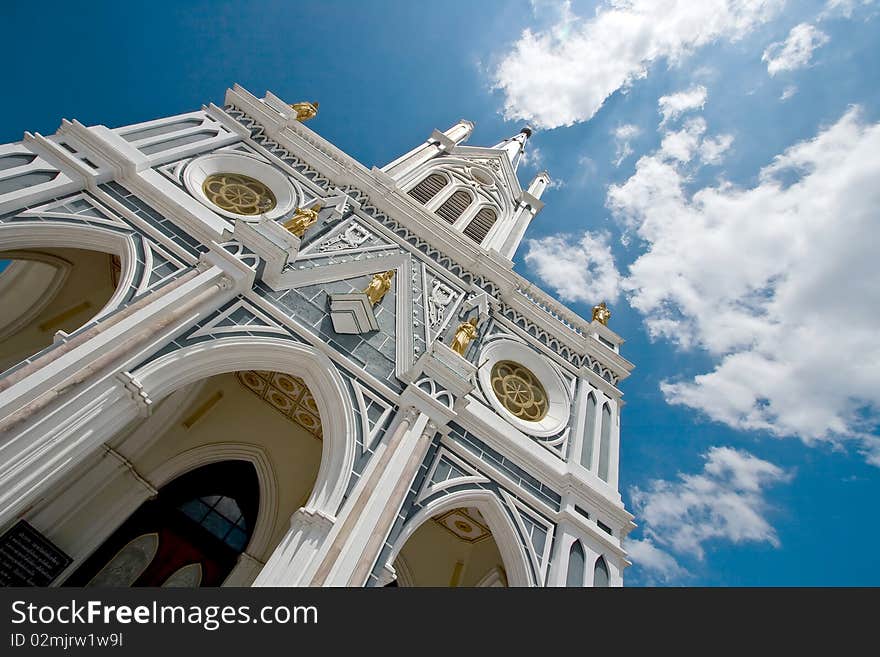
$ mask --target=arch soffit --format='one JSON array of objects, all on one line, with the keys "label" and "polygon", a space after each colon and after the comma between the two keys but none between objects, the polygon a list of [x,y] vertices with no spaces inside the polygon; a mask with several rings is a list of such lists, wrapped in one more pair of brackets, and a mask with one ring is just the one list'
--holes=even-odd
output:
[{"label": "arch soffit", "polygon": [[480,511],[487,523],[501,555],[505,568],[509,585],[515,587],[524,587],[533,586],[534,582],[529,561],[521,544],[519,535],[501,500],[492,491],[480,489],[460,491],[444,496],[431,502],[405,524],[400,535],[396,540],[388,561],[389,565],[393,563],[408,540],[423,524],[435,516],[455,508],[466,507],[475,507]]},{"label": "arch soffit", "polygon": [[66,248],[93,251],[119,256],[121,264],[120,278],[114,293],[104,306],[89,322],[110,313],[122,303],[128,291],[135,283],[136,264],[138,259],[134,233],[127,233],[99,226],[47,220],[33,219],[0,224],[0,251],[24,251],[36,249]]},{"label": "arch soffit", "polygon": [[202,379],[221,374],[243,370],[265,370],[282,372],[302,378],[314,397],[323,427],[322,457],[316,482],[306,507],[334,516],[342,501],[354,461],[356,421],[353,404],[345,381],[329,357],[309,346],[278,337],[230,336],[188,346],[168,354],[133,371],[148,396],[157,402],[176,390]]}]

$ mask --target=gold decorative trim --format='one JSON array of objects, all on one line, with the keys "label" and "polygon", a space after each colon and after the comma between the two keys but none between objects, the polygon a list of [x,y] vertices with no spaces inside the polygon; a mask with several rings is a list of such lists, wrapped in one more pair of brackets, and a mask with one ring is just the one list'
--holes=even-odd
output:
[{"label": "gold decorative trim", "polygon": [[[456,508],[442,514],[433,518],[434,521],[458,539],[468,543],[476,543],[482,541],[491,536],[491,531],[484,523],[477,519],[465,508]],[[472,538],[468,538],[466,534],[472,533],[475,529],[480,531],[478,535]],[[451,523],[455,528],[451,527]]]},{"label": "gold decorative trim", "polygon": [[303,380],[288,374],[276,372],[248,370],[236,372],[236,378],[242,385],[291,421],[295,423],[320,440],[323,436],[321,420],[314,398]]},{"label": "gold decorative trim", "polygon": [[547,415],[549,408],[547,393],[539,380],[529,369],[513,361],[502,360],[494,364],[491,371],[491,384],[493,392],[505,408],[512,414],[518,418],[526,421],[535,422],[539,421]]},{"label": "gold decorative trim", "polygon": [[223,210],[236,214],[248,216],[259,215],[270,211],[276,207],[277,201],[271,190],[264,183],[243,174],[223,173],[215,173],[206,177],[202,185],[202,189],[206,197],[214,204]]}]

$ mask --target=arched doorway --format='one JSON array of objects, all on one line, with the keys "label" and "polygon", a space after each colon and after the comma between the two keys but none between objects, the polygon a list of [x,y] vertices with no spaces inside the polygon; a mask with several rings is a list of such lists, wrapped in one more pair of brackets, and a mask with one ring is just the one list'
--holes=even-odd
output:
[{"label": "arched doorway", "polygon": [[143,503],[74,573],[64,584],[76,586],[218,586],[228,576],[251,538],[259,507],[259,486],[253,465],[245,461],[231,460],[210,464],[184,474],[163,487],[156,498]]},{"label": "arched doorway", "polygon": [[[78,561],[65,585],[128,585],[161,586],[182,567],[193,566],[177,575],[180,585],[197,581],[203,586],[250,584],[290,528],[291,517],[313,497],[324,461],[326,426],[312,391],[300,377],[269,370],[246,370],[219,374],[198,380],[165,397],[151,415],[109,441],[109,449],[84,465],[75,479],[61,482],[47,505],[38,509],[32,521]],[[74,489],[79,492],[71,497],[62,491]]]},{"label": "arched doorway", "polygon": [[485,489],[454,492],[429,502],[405,524],[395,542],[386,564],[393,567],[397,575],[396,586],[440,586],[444,587],[501,586],[525,587],[534,585],[532,569],[512,519],[496,493]]},{"label": "arched doorway", "polygon": [[[58,578],[64,583],[142,504],[175,479],[192,470],[222,460],[245,460],[255,467],[259,484],[259,510],[249,543],[224,585],[249,586],[289,531],[298,511],[329,516],[337,513],[351,475],[357,425],[351,398],[343,376],[326,356],[311,347],[282,338],[265,336],[230,336],[192,345],[150,361],[133,372],[154,404],[149,417],[137,417],[127,405],[118,408],[121,417],[130,417],[129,424],[116,434],[103,437],[103,445],[56,482],[24,517],[75,560],[69,571]],[[116,406],[104,412],[117,412]]]},{"label": "arched doorway", "polygon": [[73,248],[40,248],[9,251],[0,251],[0,308],[4,309],[0,321],[0,372],[51,345],[57,331],[71,333],[86,323],[106,306],[116,292],[120,278],[121,262],[118,256],[97,251]]},{"label": "arched doorway", "polygon": [[409,587],[452,587],[507,586],[507,577],[500,552],[486,520],[476,507],[452,508],[424,522],[408,539],[394,561],[394,567],[397,574],[395,585]]}]

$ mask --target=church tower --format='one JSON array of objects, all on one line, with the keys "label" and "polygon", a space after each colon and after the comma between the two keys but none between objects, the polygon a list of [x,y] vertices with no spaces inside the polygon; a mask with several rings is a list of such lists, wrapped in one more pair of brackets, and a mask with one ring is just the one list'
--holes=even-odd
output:
[{"label": "church tower", "polygon": [[598,298],[591,322],[581,318],[513,271],[512,258],[540,209],[550,176],[542,171],[523,188],[516,173],[532,136],[529,127],[491,147],[466,146],[475,126],[464,119],[381,168],[367,168],[308,128],[318,103],[288,103],[269,93],[260,99],[237,85],[227,91],[225,105],[116,129],[65,121],[52,136],[26,133],[22,142],[0,146],[0,472],[0,583],[21,585],[336,586],[620,586],[627,562],[622,540],[634,526],[618,492],[621,382],[634,367],[619,354],[623,340],[607,326],[610,314]]}]

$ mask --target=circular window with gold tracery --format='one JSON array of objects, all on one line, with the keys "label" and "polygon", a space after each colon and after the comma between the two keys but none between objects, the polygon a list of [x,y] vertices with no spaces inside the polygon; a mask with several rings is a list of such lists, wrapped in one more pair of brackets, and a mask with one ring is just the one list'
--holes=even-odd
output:
[{"label": "circular window with gold tracery", "polygon": [[515,362],[506,360],[495,362],[491,371],[491,385],[494,393],[505,409],[521,420],[533,422],[538,422],[546,416],[548,411],[548,399],[547,394],[542,384],[530,370]]},{"label": "circular window with gold tracery", "polygon": [[252,216],[262,214],[270,211],[276,207],[276,200],[275,196],[268,186],[257,180],[246,175],[229,173],[215,173],[206,177],[202,185],[202,189],[206,197],[213,203],[223,210],[241,215]]}]

